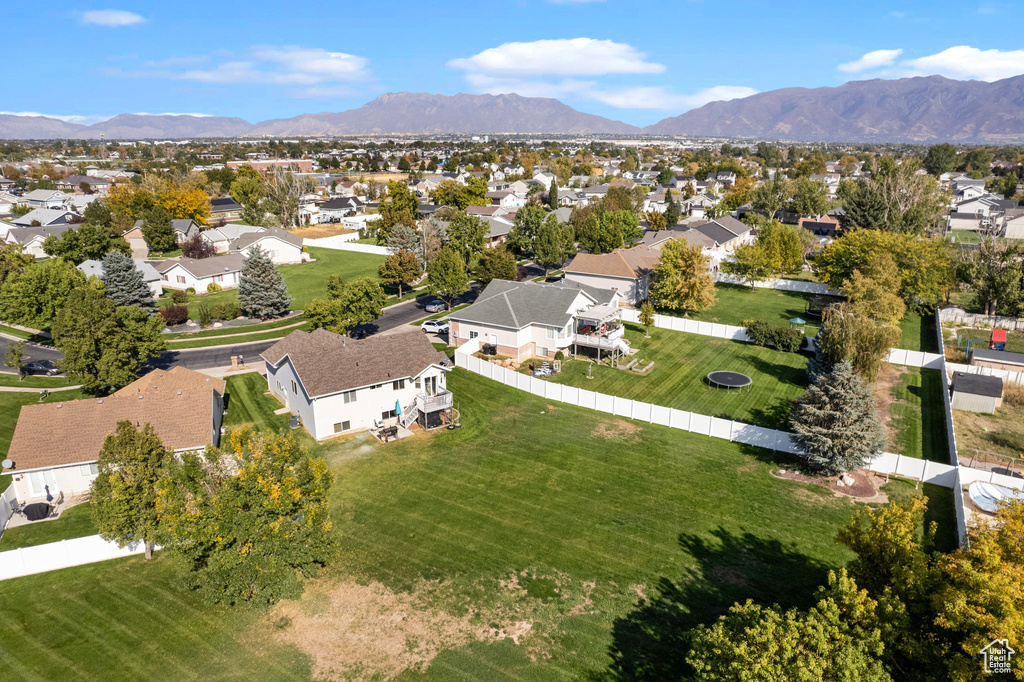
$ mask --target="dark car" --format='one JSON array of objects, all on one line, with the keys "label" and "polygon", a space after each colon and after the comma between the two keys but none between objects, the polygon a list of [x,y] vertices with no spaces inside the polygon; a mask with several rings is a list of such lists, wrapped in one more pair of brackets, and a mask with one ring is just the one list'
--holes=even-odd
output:
[{"label": "dark car", "polygon": [[60,374],[61,371],[52,361],[46,360],[35,362],[30,362],[22,365],[20,370],[23,375],[30,375],[41,374],[49,376]]}]

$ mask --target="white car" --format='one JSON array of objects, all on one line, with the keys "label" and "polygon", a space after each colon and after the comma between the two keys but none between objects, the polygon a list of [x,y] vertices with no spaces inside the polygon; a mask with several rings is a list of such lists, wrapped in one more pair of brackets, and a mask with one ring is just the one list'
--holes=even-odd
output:
[{"label": "white car", "polygon": [[422,323],[421,328],[424,333],[431,333],[448,334],[449,330],[449,325],[447,321],[441,320],[428,320]]}]

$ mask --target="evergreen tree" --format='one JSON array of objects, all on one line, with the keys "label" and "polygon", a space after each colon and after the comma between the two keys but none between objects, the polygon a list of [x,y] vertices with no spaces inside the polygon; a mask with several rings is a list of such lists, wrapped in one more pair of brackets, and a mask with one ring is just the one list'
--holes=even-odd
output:
[{"label": "evergreen tree", "polygon": [[675,200],[670,190],[666,189],[666,195],[667,207],[664,215],[667,227],[670,229],[676,226],[680,217],[681,213],[679,205]]},{"label": "evergreen tree", "polygon": [[287,287],[280,273],[268,255],[259,245],[255,245],[249,251],[244,261],[238,289],[238,303],[248,316],[263,319],[286,314],[293,299],[288,294]]},{"label": "evergreen tree", "polygon": [[553,209],[557,209],[558,207],[559,198],[557,180],[556,178],[552,180],[549,191],[549,206]]},{"label": "evergreen tree", "polygon": [[879,192],[862,182],[844,208],[845,215],[840,216],[840,222],[844,230],[871,229],[885,229],[886,204],[883,197]]},{"label": "evergreen tree", "polygon": [[163,206],[159,204],[147,212],[141,227],[142,234],[148,246],[152,250],[162,252],[173,249],[176,243],[176,235],[174,231],[170,213]]},{"label": "evergreen tree", "polygon": [[137,306],[151,313],[156,311],[156,307],[152,292],[146,283],[141,272],[130,257],[118,251],[112,251],[103,258],[103,271],[102,280],[106,290],[106,294],[113,302],[116,307],[131,306]]},{"label": "evergreen tree", "polygon": [[811,467],[823,475],[834,475],[847,472],[863,466],[883,449],[886,441],[883,428],[877,417],[876,406],[871,385],[854,372],[853,366],[848,361],[841,361],[828,372],[817,375],[805,394],[795,405],[790,419],[795,441],[804,451]]}]

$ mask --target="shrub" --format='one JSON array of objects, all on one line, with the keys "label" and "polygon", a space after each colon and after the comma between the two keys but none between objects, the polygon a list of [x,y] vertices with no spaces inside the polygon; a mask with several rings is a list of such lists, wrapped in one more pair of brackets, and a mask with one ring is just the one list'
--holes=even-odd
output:
[{"label": "shrub", "polygon": [[797,352],[803,342],[804,336],[799,328],[774,328],[773,340],[775,345],[778,350],[785,352]]},{"label": "shrub", "polygon": [[560,350],[556,352],[555,356],[555,360],[562,361],[566,360],[565,359],[565,354]]},{"label": "shrub", "polygon": [[197,307],[197,316],[201,327],[208,327],[212,321],[212,315],[210,307],[208,303],[202,300]]},{"label": "shrub", "polygon": [[188,310],[187,306],[173,305],[163,307],[159,311],[159,315],[163,318],[166,325],[171,326],[175,326],[183,324],[188,321]]},{"label": "shrub", "polygon": [[774,329],[767,321],[761,320],[753,320],[747,326],[746,330],[750,341],[756,345],[763,346],[768,346],[773,339]]},{"label": "shrub", "polygon": [[222,286],[215,282],[211,282],[207,288],[207,293],[214,293],[222,291]]},{"label": "shrub", "polygon": [[176,305],[183,305],[187,303],[187,295],[186,291],[180,290],[174,290],[171,295],[172,302]]},{"label": "shrub", "polygon": [[193,287],[189,287],[184,291],[189,295],[195,295],[197,290]]},{"label": "shrub", "polygon": [[222,304],[212,305],[211,312],[213,318],[219,320],[233,320],[241,315],[240,307],[233,302]]},{"label": "shrub", "polygon": [[195,259],[201,259],[213,256],[215,252],[215,248],[212,242],[200,234],[196,234],[182,244],[182,252],[185,257]]},{"label": "shrub", "polygon": [[308,246],[304,245],[301,248],[301,252],[306,253],[310,252],[309,251]]}]

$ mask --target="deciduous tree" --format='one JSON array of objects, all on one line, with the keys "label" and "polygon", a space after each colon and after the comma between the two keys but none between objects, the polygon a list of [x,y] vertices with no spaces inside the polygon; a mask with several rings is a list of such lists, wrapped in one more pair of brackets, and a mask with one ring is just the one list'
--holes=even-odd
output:
[{"label": "deciduous tree", "polygon": [[427,267],[429,291],[445,301],[449,310],[451,309],[451,302],[456,296],[467,290],[469,281],[465,262],[457,250],[450,246],[444,246],[438,255]]},{"label": "deciduous tree", "polygon": [[485,287],[494,279],[498,279],[510,281],[516,281],[517,267],[515,256],[502,245],[491,248],[485,249],[479,258],[475,275],[480,284]]},{"label": "deciduous tree", "polygon": [[0,289],[0,315],[5,321],[37,329],[47,328],[63,308],[73,290],[85,283],[85,276],[70,262],[60,258],[34,263],[25,268],[24,272],[10,274]]},{"label": "deciduous tree", "polygon": [[24,353],[25,341],[19,341],[17,342],[9,342],[5,355],[4,360],[5,365],[19,374],[19,381],[24,377],[23,372],[20,370],[24,360]]},{"label": "deciduous tree", "polygon": [[417,279],[422,273],[418,258],[412,253],[408,251],[399,251],[386,257],[384,262],[380,264],[378,269],[381,280],[390,285],[399,287],[398,296],[402,297],[402,287]]},{"label": "deciduous tree", "polygon": [[87,223],[83,223],[68,229],[59,237],[53,235],[47,236],[43,243],[43,251],[51,256],[63,258],[74,263],[79,264],[86,260],[101,260],[108,252],[117,251],[123,254],[130,254],[131,250],[126,240],[119,236],[114,236],[104,226]]},{"label": "deciduous tree", "polygon": [[159,205],[147,211],[143,218],[141,229],[144,238],[149,248],[154,251],[163,252],[173,249],[177,242],[177,236],[173,227],[171,215],[163,206]]},{"label": "deciduous tree", "polygon": [[690,245],[684,238],[675,238],[663,244],[661,258],[654,268],[654,281],[651,286],[652,296],[658,305],[671,309],[697,312],[705,310],[713,306],[716,298],[713,276],[709,270],[709,257],[703,253],[700,245]]}]

